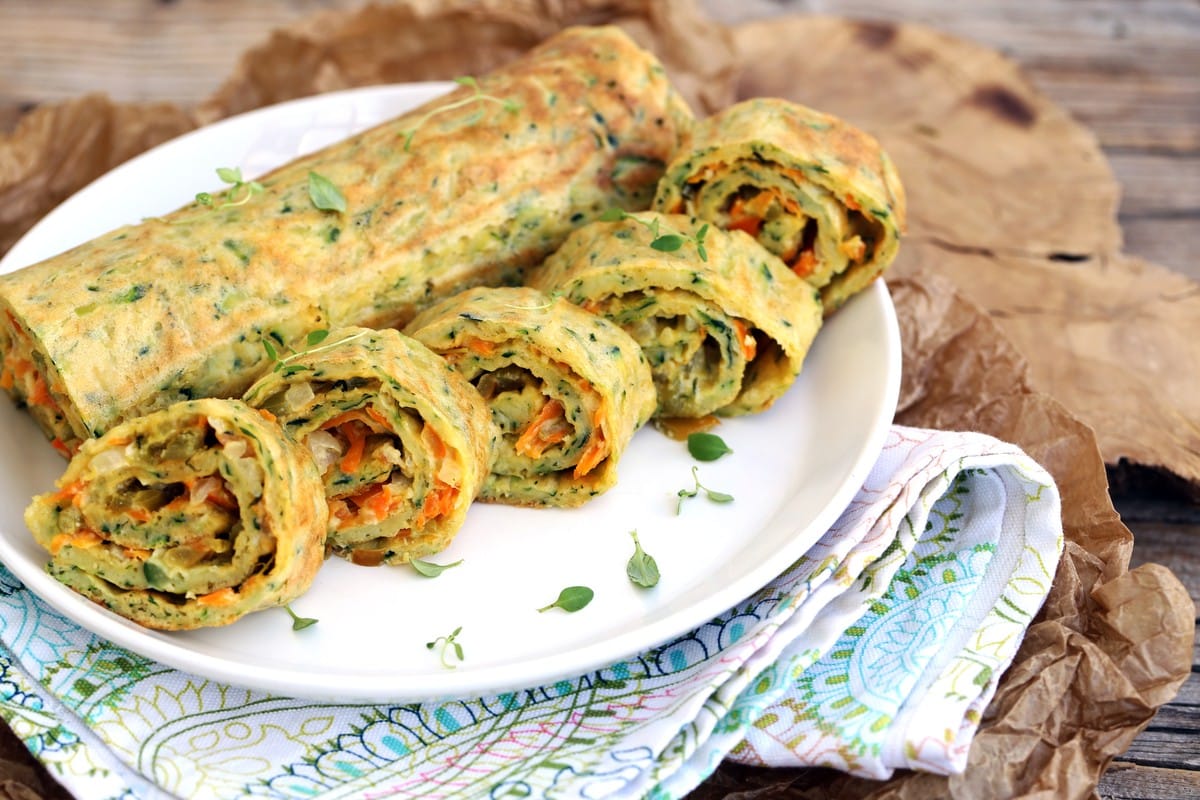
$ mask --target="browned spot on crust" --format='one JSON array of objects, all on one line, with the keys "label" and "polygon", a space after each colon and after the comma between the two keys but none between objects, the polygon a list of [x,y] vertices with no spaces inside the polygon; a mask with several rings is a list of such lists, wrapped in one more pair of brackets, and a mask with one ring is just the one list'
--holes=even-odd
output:
[{"label": "browned spot on crust", "polygon": [[858,40],[869,47],[878,48],[886,47],[892,43],[897,35],[897,29],[895,25],[887,22],[864,20],[856,23],[856,36]]},{"label": "browned spot on crust", "polygon": [[996,84],[992,84],[978,87],[969,100],[973,105],[991,112],[1008,123],[1025,128],[1032,126],[1036,119],[1036,111],[1022,98],[1006,87]]}]

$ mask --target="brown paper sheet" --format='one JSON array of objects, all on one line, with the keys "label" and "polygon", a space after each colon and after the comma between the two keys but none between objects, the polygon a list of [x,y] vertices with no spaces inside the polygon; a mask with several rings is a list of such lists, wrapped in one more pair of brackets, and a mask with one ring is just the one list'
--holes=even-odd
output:
[{"label": "brown paper sheet", "polygon": [[[476,74],[514,56],[565,24],[616,21],[663,58],[673,78],[701,113],[723,106],[739,94],[780,94],[840,115],[879,135],[898,163],[911,200],[911,231],[890,282],[903,327],[905,368],[898,422],[920,426],[981,430],[1019,444],[1053,473],[1062,491],[1067,548],[1052,593],[987,712],[965,775],[949,779],[909,773],[879,784],[823,770],[757,770],[725,765],[696,792],[695,797],[890,798],[1009,796],[1087,797],[1104,769],[1181,685],[1191,667],[1193,605],[1173,574],[1155,565],[1127,571],[1132,538],[1111,507],[1101,454],[1159,466],[1200,484],[1200,398],[1178,382],[1197,356],[1181,346],[1200,334],[1200,294],[1193,283],[1117,254],[1116,186],[1091,136],[1027,86],[1010,64],[992,52],[925,29],[796,17],[727,31],[700,16],[694,3],[645,0],[406,1],[349,12],[329,12],[277,33],[246,56],[216,94],[192,113],[168,105],[126,106],[93,96],[36,110],[0,146],[0,253],[60,199],[122,160],[197,123],[284,99],[349,86]],[[736,62],[734,42],[749,56]]]},{"label": "brown paper sheet", "polygon": [[[1121,236],[1116,217],[1119,188],[1093,135],[1033,88],[1010,60],[984,47],[919,26],[851,22],[835,18],[797,17],[741,25],[735,32],[745,66],[739,81],[739,96],[778,94],[841,116],[877,135],[893,158],[908,191],[909,230],[892,274],[909,274],[920,265],[951,278],[959,290],[986,309],[1030,361],[1033,382],[1094,428],[1107,464],[1124,460],[1173,473],[1200,499],[1200,339],[1200,285],[1182,275],[1120,254]],[[770,60],[750,57],[770,52]]]}]

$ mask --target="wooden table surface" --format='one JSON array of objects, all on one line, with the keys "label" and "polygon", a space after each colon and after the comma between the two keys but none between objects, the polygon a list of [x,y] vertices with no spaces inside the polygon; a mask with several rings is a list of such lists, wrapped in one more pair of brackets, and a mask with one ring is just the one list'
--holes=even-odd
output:
[{"label": "wooden table surface", "polygon": [[[1096,133],[1124,192],[1120,213],[1127,251],[1200,279],[1200,104],[1200,2],[1185,0],[981,0],[969,3],[944,0],[700,0],[714,18],[733,22],[785,13],[806,12],[923,23],[989,45],[1018,61],[1034,84]],[[362,0],[104,0],[0,0],[0,131],[8,129],[32,105],[99,90],[127,100],[170,100],[189,105],[208,95],[230,71],[238,55],[273,29],[322,9],[360,5]],[[1106,774],[1098,791],[1103,798],[1200,798],[1200,646],[1190,680]],[[1153,477],[1114,475],[1113,499],[1135,536],[1134,564],[1151,561],[1170,566],[1200,605],[1200,507],[1173,496]]]}]

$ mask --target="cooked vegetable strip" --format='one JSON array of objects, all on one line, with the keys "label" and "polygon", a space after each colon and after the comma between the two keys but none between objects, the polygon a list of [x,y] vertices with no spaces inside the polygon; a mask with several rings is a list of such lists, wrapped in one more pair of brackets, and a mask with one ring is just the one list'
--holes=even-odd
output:
[{"label": "cooked vegetable strip", "polygon": [[100,438],[87,441],[70,462],[55,491],[34,497],[24,516],[36,540],[52,554],[47,571],[69,587],[122,616],[152,629],[175,630],[227,624],[252,611],[289,603],[307,589],[324,558],[328,513],[314,461],[273,422],[241,401],[208,399],[183,402],[119,425]]},{"label": "cooked vegetable strip", "polygon": [[709,414],[736,415],[764,410],[791,385],[822,322],[821,301],[814,289],[787,269],[786,265],[743,233],[710,230],[705,240],[706,260],[702,260],[692,247],[663,252],[651,246],[656,233],[644,223],[656,220],[659,234],[672,231],[692,237],[704,223],[684,216],[647,212],[622,221],[590,223],[574,233],[530,278],[531,285],[547,292],[559,292],[569,300],[620,325],[639,343],[650,363],[657,392],[659,418],[702,418]]},{"label": "cooked vegetable strip", "polygon": [[262,377],[245,394],[246,401],[274,415],[290,435],[310,450],[322,474],[330,511],[330,542],[334,552],[356,563],[368,565],[404,563],[445,549],[459,529],[493,461],[496,435],[488,408],[477,391],[442,359],[420,343],[392,329],[345,328],[331,332],[317,347],[288,358],[285,366]]},{"label": "cooked vegetable strip", "polygon": [[780,258],[820,292],[827,315],[871,282],[893,262],[905,224],[905,193],[890,159],[873,138],[839,119],[784,100],[757,97],[731,106],[696,125],[659,184],[653,208],[662,212],[690,214],[727,230],[742,230]]},{"label": "cooked vegetable strip", "polygon": [[[471,285],[517,283],[577,226],[612,207],[647,209],[657,181],[693,118],[657,61],[615,27],[564,30],[517,60],[411,112],[245,183],[234,164],[221,170],[234,186],[165,215],[112,232],[0,280],[0,383],[31,409],[42,428],[68,451],[120,421],[181,399],[208,396],[240,396],[269,365],[264,341],[283,353],[303,349],[304,334],[316,328],[401,326],[421,307]],[[461,102],[480,93],[504,102]]]},{"label": "cooked vegetable strip", "polygon": [[483,486],[481,499],[518,505],[577,506],[611,487],[616,481],[618,459],[636,430],[648,420],[654,408],[654,390],[648,363],[634,341],[618,327],[561,299],[553,299],[531,288],[476,288],[437,303],[414,319],[405,331],[440,354],[479,390],[501,435],[498,458]]}]

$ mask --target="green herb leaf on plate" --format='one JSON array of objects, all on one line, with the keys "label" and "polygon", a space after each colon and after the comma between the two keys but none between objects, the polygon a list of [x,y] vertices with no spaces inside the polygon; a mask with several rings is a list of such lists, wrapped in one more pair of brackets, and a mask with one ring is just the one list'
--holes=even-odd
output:
[{"label": "green herb leaf on plate", "polygon": [[285,605],[284,608],[293,620],[292,627],[294,631],[302,630],[318,623],[318,619],[299,616],[289,605]]},{"label": "green herb leaf on plate", "polygon": [[437,577],[447,570],[457,566],[463,563],[463,559],[447,564],[440,564],[420,559],[415,558],[410,561],[411,565],[416,572],[424,577],[431,578]]},{"label": "green herb leaf on plate", "polygon": [[644,551],[640,543],[636,530],[631,530],[630,534],[635,544],[635,550],[628,562],[626,570],[629,580],[636,585],[646,588],[651,588],[659,583],[660,573],[654,558]]},{"label": "green herb leaf on plate", "polygon": [[687,439],[687,447],[690,454],[699,461],[707,462],[716,460],[722,456],[734,452],[720,436],[706,432],[692,432]]},{"label": "green herb leaf on plate", "polygon": [[552,603],[537,610],[541,613],[554,608],[559,608],[569,613],[577,612],[588,605],[594,597],[594,592],[591,588],[584,586],[570,586],[563,589],[556,600]]},{"label": "green herb leaf on plate", "polygon": [[460,663],[464,660],[464,651],[457,639],[462,630],[462,626],[458,626],[447,636],[442,636],[425,644],[426,648],[432,650],[439,647],[439,658],[442,666],[448,669],[455,669],[456,665],[451,663],[447,660],[451,652]]},{"label": "green herb leaf on plate", "polygon": [[681,513],[683,502],[687,499],[697,496],[702,490],[710,501],[721,504],[733,502],[734,497],[730,494],[710,489],[702,485],[698,477],[698,467],[692,466],[694,489],[680,489],[677,493],[678,498],[676,512],[676,516]]}]

